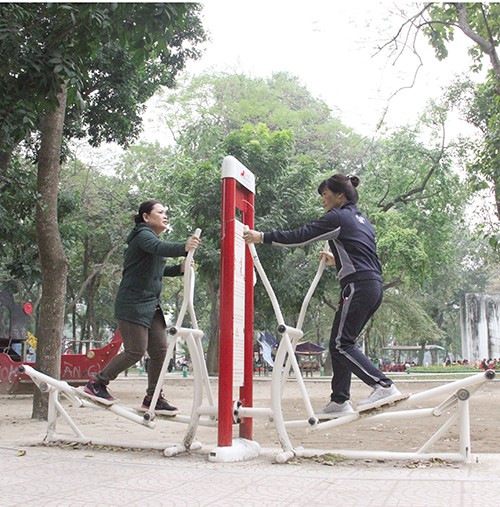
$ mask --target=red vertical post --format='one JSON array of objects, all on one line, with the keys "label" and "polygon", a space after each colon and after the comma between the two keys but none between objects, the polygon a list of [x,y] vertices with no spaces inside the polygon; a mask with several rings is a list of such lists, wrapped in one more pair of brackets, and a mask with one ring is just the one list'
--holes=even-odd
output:
[{"label": "red vertical post", "polygon": [[[233,414],[234,407],[233,392],[236,377],[238,381],[240,402],[246,407],[253,407],[253,315],[254,311],[253,292],[253,283],[254,279],[253,262],[249,249],[245,247],[244,255],[245,269],[238,274],[238,297],[242,298],[241,276],[244,276],[244,304],[242,316],[242,299],[236,300],[238,311],[235,317],[235,299],[236,229],[236,221],[241,232],[241,224],[254,228],[254,202],[255,182],[253,174],[233,157],[228,156],[224,159],[222,173],[221,273],[220,282],[220,319],[219,364],[218,447],[227,447],[232,445]],[[239,437],[252,440],[252,418],[244,418],[240,424]],[[238,264],[242,260],[241,241],[238,246]],[[234,345],[236,338],[238,347],[236,356]],[[244,326],[243,337],[240,326]],[[242,362],[240,362],[241,352],[243,352]],[[234,324],[236,316],[238,324]]]},{"label": "red vertical post", "polygon": [[220,294],[220,324],[219,347],[219,371],[218,422],[218,443],[220,447],[230,446],[232,442],[233,404],[232,396],[233,372],[233,324],[234,302],[234,266],[235,216],[236,180],[231,178],[223,178],[222,183],[222,220]]}]

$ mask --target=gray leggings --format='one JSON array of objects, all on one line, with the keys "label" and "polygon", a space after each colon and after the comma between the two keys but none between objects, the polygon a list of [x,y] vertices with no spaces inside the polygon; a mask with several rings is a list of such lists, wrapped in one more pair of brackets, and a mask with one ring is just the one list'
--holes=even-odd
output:
[{"label": "gray leggings", "polygon": [[102,384],[107,385],[118,376],[121,372],[134,365],[144,356],[147,350],[149,356],[148,371],[148,385],[146,393],[149,395],[153,394],[162,368],[167,349],[166,325],[162,311],[158,308],[155,312],[150,330],[142,325],[118,319],[117,321],[123,342],[124,351],[114,357],[104,369],[95,375],[96,381]]}]

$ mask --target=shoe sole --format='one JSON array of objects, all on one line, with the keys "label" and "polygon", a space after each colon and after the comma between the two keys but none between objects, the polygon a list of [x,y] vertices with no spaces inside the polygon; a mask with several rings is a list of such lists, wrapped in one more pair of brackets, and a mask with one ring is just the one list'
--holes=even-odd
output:
[{"label": "shoe sole", "polygon": [[399,393],[381,399],[375,402],[370,403],[361,405],[358,405],[357,410],[359,412],[365,412],[370,410],[377,409],[383,407],[387,405],[392,405],[398,402],[409,398],[410,394],[403,394]]},{"label": "shoe sole", "polygon": [[[154,410],[155,415],[170,417],[172,417],[176,416],[179,412],[179,410],[171,411],[158,411]],[[142,407],[142,406],[138,408],[139,413],[140,412],[147,412],[151,409],[148,407]]]},{"label": "shoe sole", "polygon": [[92,401],[97,402],[103,405],[110,406],[114,404],[119,401],[118,399],[114,399],[114,398],[111,400],[96,396],[84,390],[84,388],[78,388],[76,389],[78,393],[78,394],[82,395]]},{"label": "shoe sole", "polygon": [[337,418],[351,415],[356,414],[356,411],[353,410],[353,411],[337,413],[316,413],[315,416],[316,416],[318,420],[328,420]]}]

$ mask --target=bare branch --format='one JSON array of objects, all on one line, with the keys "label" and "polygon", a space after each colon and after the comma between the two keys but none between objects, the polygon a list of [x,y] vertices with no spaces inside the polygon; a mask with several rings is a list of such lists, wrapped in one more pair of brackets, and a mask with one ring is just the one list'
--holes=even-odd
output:
[{"label": "bare branch", "polygon": [[427,3],[419,12],[410,18],[404,23],[403,23],[398,31],[394,37],[380,47],[379,47],[374,56],[379,53],[388,46],[392,44],[397,44],[398,38],[407,24],[414,25],[414,21],[423,15],[423,14],[433,3]]},{"label": "bare branch", "polygon": [[397,197],[391,202],[388,203],[382,207],[382,211],[386,212],[397,204],[398,202],[405,203],[418,194],[422,194],[431,178],[435,172],[439,167],[445,151],[445,128],[442,124],[442,134],[440,151],[437,156],[433,157],[432,154],[425,152],[423,154],[429,157],[432,162],[431,167],[423,179],[421,184],[413,188],[407,192]]},{"label": "bare branch", "polygon": [[[408,26],[406,33],[405,39],[402,44],[402,47],[398,54],[393,61],[393,66],[395,65],[405,50],[409,48],[418,60],[418,64],[414,72],[412,81],[409,85],[403,86],[392,93],[387,100],[387,105],[384,109],[381,118],[377,124],[376,130],[379,130],[382,126],[389,109],[391,101],[400,93],[404,90],[413,88],[416,82],[418,74],[423,64],[423,62],[416,48],[417,37],[422,24],[419,25],[414,22],[422,16],[425,11],[432,5],[430,3],[425,5],[423,9],[415,15],[409,19],[401,26],[396,35],[380,48],[377,52],[379,52],[384,48],[391,44],[398,46],[398,41],[399,37],[403,32],[404,27]],[[409,42],[412,26],[416,29],[411,45]]]},{"label": "bare branch", "polygon": [[402,284],[402,279],[398,277],[390,282],[387,283],[383,285],[383,291],[385,291],[393,287],[396,287]]},{"label": "bare branch", "polygon": [[76,305],[78,301],[82,296],[86,289],[92,281],[94,279],[98,276],[107,265],[110,258],[113,254],[122,244],[118,243],[112,247],[106,255],[102,263],[95,266],[93,271],[87,278],[81,286],[77,293],[71,302],[66,306],[65,310],[65,314],[68,314]]}]

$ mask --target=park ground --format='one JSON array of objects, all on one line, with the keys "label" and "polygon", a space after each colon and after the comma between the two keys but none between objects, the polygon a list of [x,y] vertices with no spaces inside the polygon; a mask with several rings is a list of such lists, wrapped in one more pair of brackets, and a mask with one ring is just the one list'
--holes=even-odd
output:
[{"label": "park ground", "polygon": [[[446,420],[447,416],[438,417],[399,421],[375,421],[365,418],[357,422],[327,430],[307,433],[303,430],[288,431],[293,445],[308,448],[329,450],[342,449],[400,451],[417,451]],[[143,441],[168,445],[182,442],[186,425],[159,419],[156,428],[152,430],[123,419],[107,411],[87,408],[78,409],[65,402],[68,412],[86,436],[111,439],[115,441]],[[472,453],[500,453],[500,430],[497,423],[500,418],[500,380],[496,379],[480,387],[469,399]],[[0,435],[3,442],[42,442],[47,430],[47,422],[31,419],[32,395],[0,395]],[[185,414],[190,414],[193,392],[193,379],[174,372],[165,379],[164,388],[165,396]],[[120,399],[120,403],[129,407],[140,406],[146,386],[146,375],[120,376],[110,387],[114,396]],[[299,419],[305,416],[303,404],[294,381],[289,381],[284,391],[283,410],[287,419]],[[322,377],[306,378],[306,385],[313,408],[319,409],[329,401],[329,379]],[[264,448],[279,448],[277,436],[271,425],[257,418],[254,422],[254,439]],[[447,380],[410,380],[395,375],[394,379],[401,392],[411,394],[437,387]],[[270,406],[270,377],[257,377],[254,382],[254,406]],[[458,452],[458,429],[456,425],[431,448],[437,452]],[[217,445],[217,434],[215,428],[199,427],[196,437],[204,446]],[[352,387],[353,402],[367,396],[371,390],[359,381],[354,381]],[[409,404],[409,408],[438,405],[445,398],[442,396],[418,406]],[[63,421],[58,421],[57,432],[71,434]],[[211,379],[212,388],[216,398],[217,386],[216,379]],[[238,436],[236,426],[234,436]]]}]

